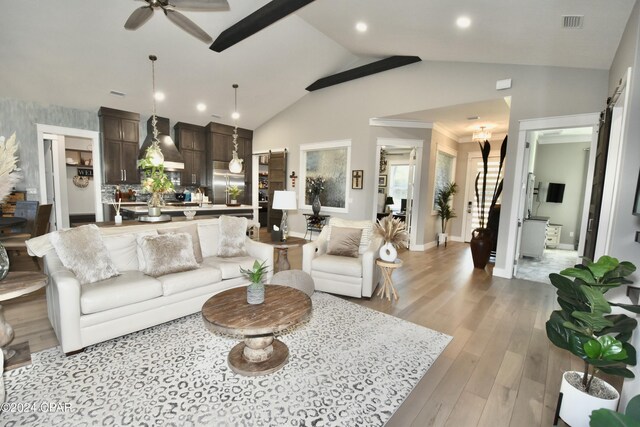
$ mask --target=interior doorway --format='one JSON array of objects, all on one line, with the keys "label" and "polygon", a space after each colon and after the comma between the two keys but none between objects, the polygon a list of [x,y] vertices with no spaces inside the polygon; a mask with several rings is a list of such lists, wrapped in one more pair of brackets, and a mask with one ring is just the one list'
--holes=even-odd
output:
[{"label": "interior doorway", "polygon": [[388,138],[377,138],[375,169],[379,171],[376,178],[378,184],[374,186],[372,217],[374,221],[390,214],[405,221],[409,235],[408,249],[416,249],[417,233],[417,217],[414,213],[419,211],[420,201],[418,196],[420,192],[420,183],[423,140]]},{"label": "interior doorway", "polygon": [[[71,227],[70,214],[77,209],[83,209],[87,215],[94,215],[95,221],[100,222],[104,220],[101,190],[102,184],[101,158],[99,146],[99,133],[95,131],[37,124],[39,176],[40,176],[39,200],[41,204],[53,203],[53,212],[50,229],[54,230]],[[83,201],[78,206],[78,198],[73,193],[76,188],[83,191]],[[79,172],[80,169],[91,172]],[[90,193],[89,197],[84,197],[86,193]],[[70,192],[73,199],[70,202]]]}]

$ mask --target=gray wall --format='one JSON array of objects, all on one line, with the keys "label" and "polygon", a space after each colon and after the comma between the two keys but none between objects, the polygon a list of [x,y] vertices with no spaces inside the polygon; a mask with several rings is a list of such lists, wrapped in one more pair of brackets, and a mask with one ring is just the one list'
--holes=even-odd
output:
[{"label": "gray wall", "polygon": [[[538,144],[534,171],[537,183],[542,182],[547,183],[552,182],[565,184],[563,203],[548,203],[535,199],[534,204],[534,214],[538,216],[545,216],[550,217],[550,223],[562,225],[560,243],[573,245],[578,241],[579,235],[581,218],[580,214],[584,197],[584,191],[587,168],[587,161],[589,152],[584,150],[590,147],[590,143],[563,143],[559,144]],[[569,235],[574,232],[574,237]]]},{"label": "gray wall", "polygon": [[[623,132],[624,145],[622,155],[622,161],[618,172],[619,186],[615,208],[610,254],[615,257],[633,262],[636,266],[640,268],[640,245],[634,241],[635,232],[640,230],[640,217],[631,215],[640,166],[640,121],[636,119],[640,116],[640,74],[638,58],[640,51],[639,35],[640,31],[640,4],[636,2],[610,70],[610,78],[609,93],[612,93],[628,67],[632,67],[631,84],[626,116],[627,120]],[[625,407],[629,399],[640,393],[640,370],[637,366],[632,368],[636,375],[636,379],[625,381],[621,401],[621,410]],[[636,329],[632,342],[636,349],[640,348],[640,332]],[[637,271],[631,278],[636,284],[640,283],[640,275]]]},{"label": "gray wall", "polygon": [[[87,111],[52,105],[45,106],[38,103],[4,98],[0,98],[0,135],[9,136],[15,132],[20,145],[19,150],[19,165],[22,169],[23,180],[17,184],[16,189],[23,190],[34,187],[39,192],[39,182],[37,148],[37,139],[36,124],[42,124],[95,131],[99,130],[98,116],[96,112]],[[40,196],[31,194],[27,197],[32,200],[37,200]]]},{"label": "gray wall", "polygon": [[[592,113],[601,110],[607,95],[608,72],[603,70],[590,70],[569,68],[423,61],[415,64],[310,93],[258,128],[254,134],[254,149],[260,151],[284,146],[290,148],[289,171],[299,168],[298,144],[343,139],[353,139],[352,169],[365,169],[365,188],[371,188],[375,175],[374,155],[375,139],[368,123],[369,118],[487,100],[511,95],[510,129],[516,132],[522,119],[557,116],[571,114]],[[510,215],[513,191],[519,178],[514,176],[516,144],[514,137],[508,152],[501,227],[507,227],[500,234],[496,267],[505,268],[507,256],[505,252],[507,232],[515,221]],[[373,191],[351,192],[354,198],[348,218],[369,218],[373,203]],[[495,91],[495,81],[510,77],[513,82],[513,89],[499,92]],[[292,221],[292,230],[302,232],[301,223]]]}]

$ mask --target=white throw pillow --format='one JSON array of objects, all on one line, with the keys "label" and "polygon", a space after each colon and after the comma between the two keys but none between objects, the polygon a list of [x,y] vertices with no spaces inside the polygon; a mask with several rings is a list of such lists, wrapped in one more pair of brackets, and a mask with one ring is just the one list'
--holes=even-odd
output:
[{"label": "white throw pillow", "polygon": [[98,227],[94,223],[75,228],[53,232],[49,237],[54,248],[63,265],[74,273],[82,285],[95,282],[119,275],[118,271],[103,241]]},{"label": "white throw pillow", "polygon": [[145,236],[157,236],[158,234],[156,230],[150,230],[141,232],[135,234],[137,246],[136,250],[137,254],[139,267],[139,271],[144,271],[146,267],[146,263],[145,260],[144,255],[141,248],[142,240]]},{"label": "white throw pillow", "polygon": [[228,216],[222,215],[219,219],[219,229],[220,241],[217,255],[220,257],[227,257],[246,256],[247,254],[245,244],[247,225],[247,218],[242,217]]},{"label": "white throw pillow", "polygon": [[168,233],[170,234],[153,235],[143,236],[140,240],[140,245],[145,261],[144,273],[153,277],[158,277],[167,274],[197,269],[198,267],[193,251],[193,244],[190,234],[186,233]]},{"label": "white throw pillow", "polygon": [[103,236],[104,243],[115,265],[119,272],[132,271],[139,271],[139,266],[137,252],[137,247],[136,236],[133,234],[121,234],[119,235],[107,235]]},{"label": "white throw pillow", "polygon": [[202,263],[203,258],[197,225],[195,224],[174,228],[159,229],[157,234],[180,233],[185,233],[190,234],[193,246],[193,250],[195,258],[198,263]]}]

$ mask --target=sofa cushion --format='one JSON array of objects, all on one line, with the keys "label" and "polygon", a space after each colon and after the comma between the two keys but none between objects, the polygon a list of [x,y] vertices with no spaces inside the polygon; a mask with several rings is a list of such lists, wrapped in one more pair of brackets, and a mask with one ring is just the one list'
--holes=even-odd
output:
[{"label": "sofa cushion", "polygon": [[191,237],[188,233],[172,233],[154,236],[145,236],[140,239],[140,245],[145,261],[145,266],[143,272],[153,277],[158,277],[167,274],[191,270],[198,268],[198,265],[195,259]]},{"label": "sofa cushion", "polygon": [[219,233],[220,239],[217,256],[220,257],[237,257],[247,255],[245,244],[247,225],[247,218],[222,215],[219,219],[220,220],[219,225],[220,228]]},{"label": "sofa cushion", "polygon": [[81,284],[86,284],[96,282],[113,277],[119,274],[104,243],[98,227],[94,224],[90,224],[67,230],[60,230],[50,234],[50,240],[58,256],[65,267],[73,272]]},{"label": "sofa cushion", "polygon": [[103,236],[104,243],[116,267],[120,272],[129,271],[134,271],[139,270],[139,265],[138,261],[136,236],[133,234],[124,234],[122,235],[109,235]]},{"label": "sofa cushion", "polygon": [[369,220],[350,220],[334,217],[329,220],[327,235],[327,241],[331,240],[332,226],[340,227],[357,228],[362,229],[362,234],[359,247],[359,255],[365,252],[369,246],[372,240],[374,223]]},{"label": "sofa cushion", "polygon": [[156,230],[149,230],[145,231],[139,232],[135,234],[137,244],[137,248],[136,248],[139,267],[139,271],[144,271],[146,267],[146,264],[143,252],[141,247],[142,239],[146,236],[157,236],[158,234]]},{"label": "sofa cushion", "polygon": [[219,241],[219,223],[204,223],[206,224],[198,223],[198,231],[202,253],[203,258],[213,256],[217,256],[218,247]]},{"label": "sofa cushion", "polygon": [[163,293],[166,296],[208,285],[222,281],[222,275],[221,271],[215,268],[207,266],[203,266],[198,269],[164,275],[157,278],[162,285]]},{"label": "sofa cushion", "polygon": [[359,228],[350,228],[333,226],[331,233],[332,238],[328,243],[327,254],[331,255],[351,257],[357,258],[359,254],[359,246],[363,230]]},{"label": "sofa cushion", "polygon": [[163,291],[161,282],[139,271],[127,271],[116,277],[85,285],[81,289],[81,296],[80,300],[81,310],[83,314],[90,314],[144,301],[161,296]]},{"label": "sofa cushion", "polygon": [[220,270],[223,280],[241,277],[240,267],[247,269],[252,269],[255,259],[248,256],[242,257],[225,258],[219,257],[208,257],[203,259],[203,265],[213,267]]},{"label": "sofa cushion", "polygon": [[320,271],[333,274],[350,276],[355,277],[362,277],[362,258],[356,258],[323,254],[313,259],[311,266],[313,271]]},{"label": "sofa cushion", "polygon": [[201,263],[203,259],[197,225],[193,224],[185,226],[173,228],[161,229],[158,230],[158,234],[181,233],[186,233],[190,235],[192,240],[193,250],[195,258],[197,263]]}]

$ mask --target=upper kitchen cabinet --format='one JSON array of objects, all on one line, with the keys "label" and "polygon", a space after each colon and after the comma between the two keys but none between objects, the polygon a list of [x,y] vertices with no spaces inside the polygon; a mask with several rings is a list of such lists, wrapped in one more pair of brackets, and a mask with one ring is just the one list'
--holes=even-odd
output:
[{"label": "upper kitchen cabinet", "polygon": [[106,184],[136,184],[140,182],[137,164],[139,149],[139,126],[140,114],[102,107],[99,111],[104,178]]},{"label": "upper kitchen cabinet", "polygon": [[187,186],[191,185],[202,186],[207,186],[206,163],[206,131],[205,127],[195,125],[186,123],[178,122],[174,127],[176,142],[184,160],[184,168],[182,174],[181,184]]}]

